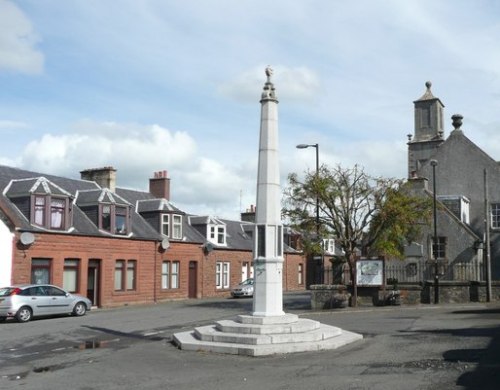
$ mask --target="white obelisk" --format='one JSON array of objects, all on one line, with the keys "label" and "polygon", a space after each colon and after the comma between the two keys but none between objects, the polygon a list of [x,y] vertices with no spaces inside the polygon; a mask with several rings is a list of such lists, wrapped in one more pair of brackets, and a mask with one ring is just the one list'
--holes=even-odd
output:
[{"label": "white obelisk", "polygon": [[258,167],[256,208],[256,225],[254,237],[254,276],[255,280],[252,316],[281,316],[285,314],[283,310],[282,278],[283,264],[283,227],[281,221],[281,193],[279,167],[278,142],[278,101],[275,94],[275,88],[271,81],[272,69],[268,66],[265,71],[267,78],[261,97],[261,114]]}]

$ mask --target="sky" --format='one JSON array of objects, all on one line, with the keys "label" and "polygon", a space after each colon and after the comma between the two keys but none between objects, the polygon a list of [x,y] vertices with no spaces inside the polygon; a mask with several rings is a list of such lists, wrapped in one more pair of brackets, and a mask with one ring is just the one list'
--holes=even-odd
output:
[{"label": "sky", "polygon": [[188,213],[238,219],[240,212],[255,204],[260,116],[260,95],[266,79],[264,71],[269,64],[274,70],[273,80],[279,101],[279,145],[281,184],[285,188],[287,175],[315,169],[315,148],[297,149],[296,144],[318,144],[320,165],[351,167],[358,163],[370,175],[397,178],[407,177],[407,135],[414,132],[413,102],[425,94],[425,81],[432,81],[432,93],[445,104],[445,137],[452,129],[450,116],[458,112],[464,116],[463,133],[495,159],[500,159],[500,2],[493,0],[293,0],[42,0],[0,0],[0,164],[79,179],[81,170],[109,166],[117,168],[117,186],[146,191],[155,171],[167,170],[171,181],[171,203]]}]

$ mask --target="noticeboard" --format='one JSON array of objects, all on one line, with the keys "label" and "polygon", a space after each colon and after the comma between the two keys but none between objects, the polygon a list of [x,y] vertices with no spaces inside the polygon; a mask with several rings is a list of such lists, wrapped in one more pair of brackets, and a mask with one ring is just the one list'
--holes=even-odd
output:
[{"label": "noticeboard", "polygon": [[359,286],[382,286],[384,283],[384,261],[379,259],[365,259],[356,261],[356,284]]}]

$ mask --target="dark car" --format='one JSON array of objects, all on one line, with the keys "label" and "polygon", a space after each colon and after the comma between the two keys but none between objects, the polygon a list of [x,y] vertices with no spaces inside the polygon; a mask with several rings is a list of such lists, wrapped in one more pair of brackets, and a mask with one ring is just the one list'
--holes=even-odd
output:
[{"label": "dark car", "polygon": [[66,314],[72,314],[76,316],[82,316],[91,309],[92,302],[87,298],[79,295],[70,293],[58,287],[51,285],[17,285],[0,288],[0,321],[4,321],[7,317],[14,317],[20,322],[29,322],[33,317]]}]

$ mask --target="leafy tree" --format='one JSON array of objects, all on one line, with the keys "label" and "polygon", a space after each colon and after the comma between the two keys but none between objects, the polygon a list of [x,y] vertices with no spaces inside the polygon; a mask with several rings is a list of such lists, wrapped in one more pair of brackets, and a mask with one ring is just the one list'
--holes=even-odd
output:
[{"label": "leafy tree", "polygon": [[[320,253],[320,237],[334,236],[343,253],[343,259],[349,266],[351,282],[354,282],[356,253],[367,248],[373,253],[403,258],[403,249],[406,242],[419,235],[421,223],[428,223],[432,209],[428,199],[411,194],[403,180],[373,177],[365,173],[362,167],[356,165],[352,168],[344,168],[339,165],[332,169],[323,165],[318,172],[307,172],[304,180],[300,181],[297,174],[293,173],[288,176],[288,186],[285,191],[283,212],[293,226],[303,234],[305,251],[309,253]],[[319,204],[319,226],[317,225],[315,210]]]}]

